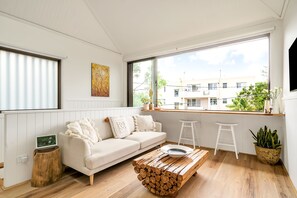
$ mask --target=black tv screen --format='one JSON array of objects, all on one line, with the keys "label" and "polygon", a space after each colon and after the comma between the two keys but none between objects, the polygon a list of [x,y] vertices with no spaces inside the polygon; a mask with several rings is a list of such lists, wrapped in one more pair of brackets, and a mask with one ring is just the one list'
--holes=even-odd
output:
[{"label": "black tv screen", "polygon": [[289,49],[289,78],[290,84],[289,82],[290,87],[290,91],[297,91],[297,37]]}]

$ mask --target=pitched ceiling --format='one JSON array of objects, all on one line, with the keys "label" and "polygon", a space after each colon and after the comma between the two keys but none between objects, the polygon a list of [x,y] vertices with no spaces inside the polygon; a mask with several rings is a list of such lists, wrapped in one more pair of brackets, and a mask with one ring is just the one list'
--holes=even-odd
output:
[{"label": "pitched ceiling", "polygon": [[70,0],[0,0],[0,12],[5,15],[31,22],[33,23],[92,44],[124,55],[131,54],[158,46],[201,35],[269,19],[274,18],[282,18],[288,0],[178,0]]}]

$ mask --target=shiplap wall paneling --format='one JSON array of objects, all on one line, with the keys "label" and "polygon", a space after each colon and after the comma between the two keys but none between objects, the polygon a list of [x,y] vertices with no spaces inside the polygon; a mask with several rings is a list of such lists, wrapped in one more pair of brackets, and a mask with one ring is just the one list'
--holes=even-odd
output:
[{"label": "shiplap wall paneling", "polygon": [[[18,116],[17,114],[13,114],[11,115],[7,115],[5,116],[6,128],[5,134],[6,138],[5,145],[5,154],[4,159],[5,157],[4,182],[4,186],[9,186],[10,183],[11,185],[11,181],[12,179],[15,183],[19,183],[23,181],[22,177],[26,176],[26,173],[23,173],[21,177],[18,170],[21,170],[23,166],[26,166],[26,164],[17,164],[16,161],[16,156],[19,154],[17,153],[18,147],[18,141],[17,143],[18,137],[17,138],[18,130],[18,125],[17,127],[18,121]],[[7,174],[9,171],[9,175]]]},{"label": "shiplap wall paneling", "polygon": [[[26,114],[27,118],[27,123],[26,121],[27,127],[27,142],[26,142],[28,158],[26,170],[27,174],[25,178],[31,178],[31,173],[30,167],[32,170],[33,164],[33,152],[35,148],[36,142],[35,140],[37,132],[36,129],[36,113],[28,113],[30,114]],[[29,169],[30,171],[28,171]]]},{"label": "shiplap wall paneling", "polygon": [[[36,136],[39,136],[49,134],[57,134],[62,131],[66,131],[66,122],[77,120],[84,118],[90,118],[95,120],[96,124],[102,124],[105,117],[112,116],[121,116],[139,114],[141,113],[140,108],[105,108],[107,109],[73,110],[41,111],[23,112],[11,113],[4,114],[2,125],[6,125],[5,130],[0,131],[5,133],[4,138],[4,146],[5,169],[3,174],[5,187],[9,187],[27,180],[31,178],[33,163],[33,154],[36,142],[35,143]],[[18,163],[16,158],[21,156],[28,156],[28,160],[23,163]]]}]

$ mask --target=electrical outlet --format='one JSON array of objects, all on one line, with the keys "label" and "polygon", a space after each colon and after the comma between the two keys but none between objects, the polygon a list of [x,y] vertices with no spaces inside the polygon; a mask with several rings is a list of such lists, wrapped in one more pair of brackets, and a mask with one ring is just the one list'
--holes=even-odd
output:
[{"label": "electrical outlet", "polygon": [[28,156],[27,154],[25,154],[17,156],[16,160],[18,164],[19,163],[26,163],[27,162],[29,157]]}]

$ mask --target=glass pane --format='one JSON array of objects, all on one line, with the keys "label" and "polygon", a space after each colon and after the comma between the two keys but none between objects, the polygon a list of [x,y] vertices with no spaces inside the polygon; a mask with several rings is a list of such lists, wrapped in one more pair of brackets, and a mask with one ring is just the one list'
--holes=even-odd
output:
[{"label": "glass pane", "polygon": [[[178,107],[179,109],[186,108],[190,109],[221,110],[262,111],[265,95],[268,91],[269,51],[269,37],[260,37],[262,38],[253,39],[201,50],[194,51],[160,58],[157,59],[158,87],[158,100],[163,102],[163,108],[173,109]],[[255,93],[248,90],[255,90],[258,92]],[[194,105],[192,99],[197,99]],[[254,89],[255,86],[261,89]],[[160,89],[162,83],[163,89]],[[248,96],[247,93],[253,93]],[[244,104],[240,103],[245,100]]]},{"label": "glass pane", "polygon": [[41,109],[58,108],[58,62],[41,58],[25,55],[4,50],[0,50],[0,110],[14,110],[37,109]]},{"label": "glass pane", "polygon": [[[151,81],[152,73],[153,61],[151,60],[146,60],[148,61],[136,62],[138,63],[133,63],[133,106],[135,107],[142,106],[144,102],[149,102],[150,98],[149,93],[149,91],[152,87],[152,79]],[[143,100],[147,98],[147,101]]]}]

